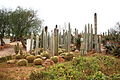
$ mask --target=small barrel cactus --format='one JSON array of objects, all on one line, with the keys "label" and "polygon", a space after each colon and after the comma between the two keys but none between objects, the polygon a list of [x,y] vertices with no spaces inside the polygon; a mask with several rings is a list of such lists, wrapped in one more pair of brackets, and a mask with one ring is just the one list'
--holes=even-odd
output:
[{"label": "small barrel cactus", "polygon": [[35,64],[33,65],[42,65],[43,61],[42,59],[38,58],[36,59],[35,59],[33,63]]},{"label": "small barrel cactus", "polygon": [[71,52],[67,53],[63,53],[59,55],[63,57],[61,58],[63,58],[68,61],[72,60],[74,56],[75,55]]},{"label": "small barrel cactus", "polygon": [[45,51],[42,53],[41,54],[42,57],[46,57],[46,59],[49,59],[50,58],[50,54],[46,51]]},{"label": "small barrel cactus", "polygon": [[27,66],[28,65],[28,61],[25,59],[21,59],[17,62],[17,66]]},{"label": "small barrel cactus", "polygon": [[22,59],[22,55],[18,54],[14,57],[17,59]]},{"label": "small barrel cactus", "polygon": [[33,62],[35,58],[35,56],[31,55],[29,56],[26,57],[26,58],[28,61],[28,63],[33,63]]},{"label": "small barrel cactus", "polygon": [[57,63],[58,61],[58,57],[57,56],[53,56],[52,58],[51,56],[51,60],[55,62],[53,63]]},{"label": "small barrel cactus", "polygon": [[42,58],[42,56],[40,55],[36,55],[35,58],[37,59],[38,58]]}]

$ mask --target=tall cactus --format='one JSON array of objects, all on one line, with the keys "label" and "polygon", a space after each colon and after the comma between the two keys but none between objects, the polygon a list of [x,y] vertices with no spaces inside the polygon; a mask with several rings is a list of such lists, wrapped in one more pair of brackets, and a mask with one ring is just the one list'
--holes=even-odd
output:
[{"label": "tall cactus", "polygon": [[68,52],[70,52],[70,48],[71,40],[71,31],[70,24],[69,22],[68,29]]}]

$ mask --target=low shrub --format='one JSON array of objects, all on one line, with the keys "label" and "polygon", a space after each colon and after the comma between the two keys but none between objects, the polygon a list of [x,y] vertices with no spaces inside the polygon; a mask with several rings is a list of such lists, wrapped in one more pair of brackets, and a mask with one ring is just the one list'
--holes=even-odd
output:
[{"label": "low shrub", "polygon": [[[58,64],[56,64],[53,66],[51,66],[46,69],[42,71],[37,71],[34,73],[33,71],[30,76],[30,80],[119,80],[120,78],[120,61],[117,59],[110,56],[103,55],[99,55],[98,53],[98,55],[86,57],[87,56],[83,57],[85,56],[77,57],[73,58],[72,61],[67,62]],[[110,59],[110,63],[109,61]]]},{"label": "low shrub", "polygon": [[111,76],[112,80],[120,80],[120,74],[114,74]]},{"label": "low shrub", "polygon": [[86,80],[110,80],[110,78],[100,71],[97,72],[93,75]]},{"label": "low shrub", "polygon": [[28,61],[25,59],[21,59],[17,62],[17,66],[27,66],[28,65]]}]

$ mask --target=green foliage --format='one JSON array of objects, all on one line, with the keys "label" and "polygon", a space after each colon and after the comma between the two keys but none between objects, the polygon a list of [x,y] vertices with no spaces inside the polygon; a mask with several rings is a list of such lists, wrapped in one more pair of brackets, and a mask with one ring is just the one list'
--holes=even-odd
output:
[{"label": "green foliage", "polygon": [[43,61],[42,59],[38,58],[36,59],[35,59],[33,63],[35,64],[33,65],[42,65]]},{"label": "green foliage", "polygon": [[55,64],[55,65],[48,68],[42,71],[38,71],[32,72],[30,76],[30,80],[119,80],[120,74],[119,76],[120,72],[120,61],[115,58],[111,57],[112,56],[108,56],[96,54],[94,56],[88,57],[83,57],[73,58],[73,60],[68,62],[57,64]]},{"label": "green foliage", "polygon": [[50,80],[49,76],[47,75],[50,73],[43,71],[33,71],[30,75],[30,80]]},{"label": "green foliage", "polygon": [[42,57],[46,57],[48,60],[50,58],[50,54],[46,51],[42,52],[41,55]]},{"label": "green foliage", "polygon": [[115,27],[110,29],[109,35],[104,36],[103,38],[103,42],[107,50],[106,51],[106,52],[115,56],[120,57],[120,23],[118,22]]},{"label": "green foliage", "polygon": [[33,62],[35,58],[35,56],[33,55],[29,55],[31,56],[27,56],[26,58],[28,61],[28,63],[33,63]]},{"label": "green foliage", "polygon": [[109,80],[111,79],[100,71],[99,71],[97,72],[92,76],[87,79],[89,80]]},{"label": "green foliage", "polygon": [[120,74],[114,74],[111,76],[112,80],[120,80]]},{"label": "green foliage", "polygon": [[56,56],[54,56],[50,58],[53,62],[54,60],[54,63],[57,63],[58,61],[58,57]]},{"label": "green foliage", "polygon": [[21,59],[17,62],[17,66],[27,66],[28,65],[28,61],[25,59]]},{"label": "green foliage", "polygon": [[10,31],[9,26],[10,28],[9,19],[10,11],[6,10],[8,9],[2,8],[4,9],[0,9],[0,33],[1,45],[4,45],[5,44],[3,40],[4,37],[7,36]]}]

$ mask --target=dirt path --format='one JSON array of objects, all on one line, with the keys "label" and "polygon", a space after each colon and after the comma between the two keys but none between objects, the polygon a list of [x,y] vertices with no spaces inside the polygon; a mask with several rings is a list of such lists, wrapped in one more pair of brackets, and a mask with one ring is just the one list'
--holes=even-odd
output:
[{"label": "dirt path", "polygon": [[18,43],[21,44],[20,42],[15,42],[7,44],[8,45],[6,49],[6,46],[4,49],[0,50],[0,56],[6,56],[15,54],[14,51],[14,45]]},{"label": "dirt path", "polygon": [[7,74],[7,76],[11,77],[16,80],[29,80],[29,76],[32,71],[37,70],[43,70],[44,68],[28,67],[13,67],[9,68],[0,68],[0,72]]}]

